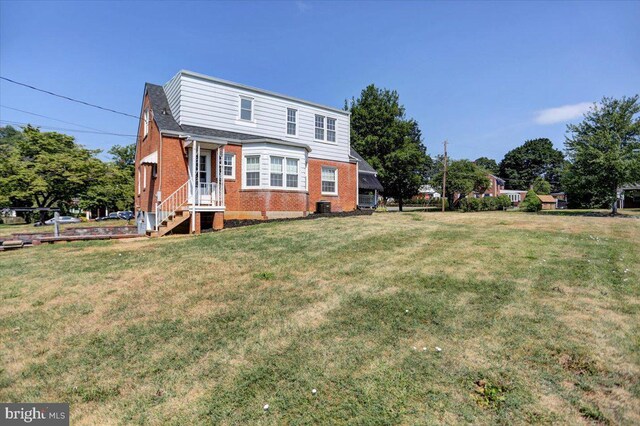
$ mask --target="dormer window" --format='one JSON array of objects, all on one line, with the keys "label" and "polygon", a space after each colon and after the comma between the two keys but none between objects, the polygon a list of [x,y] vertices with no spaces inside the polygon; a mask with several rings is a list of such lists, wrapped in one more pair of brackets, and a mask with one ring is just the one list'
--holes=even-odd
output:
[{"label": "dormer window", "polygon": [[253,98],[241,97],[240,100],[240,119],[247,121],[253,121]]}]

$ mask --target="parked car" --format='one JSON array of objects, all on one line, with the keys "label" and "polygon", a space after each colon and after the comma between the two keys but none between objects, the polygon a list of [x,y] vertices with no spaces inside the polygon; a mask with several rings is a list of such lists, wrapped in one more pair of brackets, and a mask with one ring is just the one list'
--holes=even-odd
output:
[{"label": "parked car", "polygon": [[134,218],[134,216],[133,212],[129,211],[120,211],[122,212],[118,212],[117,214],[120,219],[126,220],[130,220]]},{"label": "parked car", "polygon": [[[60,216],[58,219],[58,223],[61,224],[80,223],[81,221],[80,219],[70,216]],[[45,221],[43,225],[53,225],[55,222],[55,218],[51,218],[51,219]],[[42,224],[41,222],[37,222],[33,225],[36,226],[41,226]]]},{"label": "parked car", "polygon": [[119,219],[118,213],[117,212],[113,212],[106,216],[97,218],[96,220],[99,221],[111,220],[115,220]]}]

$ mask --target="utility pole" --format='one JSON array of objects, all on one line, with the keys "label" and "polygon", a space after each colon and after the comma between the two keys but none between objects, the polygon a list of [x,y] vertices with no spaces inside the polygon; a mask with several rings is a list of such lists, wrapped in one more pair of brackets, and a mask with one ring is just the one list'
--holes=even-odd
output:
[{"label": "utility pole", "polygon": [[445,212],[445,203],[447,199],[446,196],[446,189],[447,167],[447,146],[448,142],[446,139],[444,142],[444,162],[443,183],[443,192],[441,196],[441,204],[442,212]]}]

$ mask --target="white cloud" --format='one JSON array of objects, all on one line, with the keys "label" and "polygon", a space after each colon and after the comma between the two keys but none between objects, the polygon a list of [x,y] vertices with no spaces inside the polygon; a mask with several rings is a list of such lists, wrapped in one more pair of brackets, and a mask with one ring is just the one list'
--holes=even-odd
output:
[{"label": "white cloud", "polygon": [[564,105],[559,107],[551,108],[536,112],[535,123],[544,125],[566,122],[580,117],[592,107],[594,103],[588,102],[576,103],[578,104]]},{"label": "white cloud", "polygon": [[310,10],[312,6],[311,5],[311,4],[307,2],[302,0],[299,0],[295,2],[295,3],[297,7],[300,12],[304,13]]}]

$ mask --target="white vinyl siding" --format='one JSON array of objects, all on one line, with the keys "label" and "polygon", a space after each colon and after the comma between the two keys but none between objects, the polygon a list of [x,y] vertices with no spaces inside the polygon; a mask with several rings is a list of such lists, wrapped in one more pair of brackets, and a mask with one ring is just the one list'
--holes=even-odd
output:
[{"label": "white vinyl siding", "polygon": [[235,179],[235,154],[228,153],[224,153],[224,174],[225,178],[234,179]]},{"label": "white vinyl siding", "polygon": [[332,142],[336,142],[336,119],[332,118],[327,118],[327,141]]},{"label": "white vinyl siding", "polygon": [[338,170],[334,167],[322,167],[321,172],[321,192],[324,194],[336,195],[338,193],[337,182],[337,176]]},{"label": "white vinyl siding", "polygon": [[[172,113],[180,125],[198,126],[234,132],[254,134],[272,138],[289,140],[309,145],[311,149],[308,157],[313,158],[345,162],[350,161],[349,152],[349,114],[338,109],[326,108],[300,100],[287,98],[204,78],[187,72],[180,73],[164,86]],[[336,142],[315,141],[315,115],[336,118]],[[252,111],[253,122],[240,120],[239,96],[253,98]],[[287,108],[296,110],[296,136],[287,134]]]},{"label": "white vinyl siding", "polygon": [[260,156],[245,156],[245,176],[246,174],[245,185],[248,187],[259,187],[261,182],[260,175]]},{"label": "white vinyl siding", "polygon": [[287,108],[287,135],[294,136],[298,135],[297,134],[297,110],[291,108]]}]

